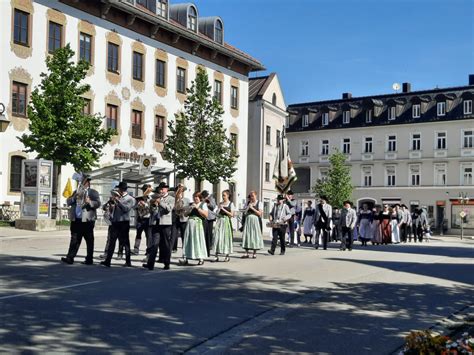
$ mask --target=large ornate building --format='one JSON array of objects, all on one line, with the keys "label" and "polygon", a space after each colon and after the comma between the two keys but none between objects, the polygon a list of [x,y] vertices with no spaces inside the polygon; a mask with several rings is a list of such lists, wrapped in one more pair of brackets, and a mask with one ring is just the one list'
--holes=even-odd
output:
[{"label": "large ornate building", "polygon": [[[18,202],[20,198],[20,176],[22,159],[35,157],[34,153],[27,155],[17,137],[28,130],[28,119],[26,109],[32,89],[40,83],[40,74],[46,71],[45,58],[56,49],[69,43],[76,52],[77,58],[89,61],[92,65],[85,82],[91,84],[91,90],[84,96],[87,100],[85,111],[104,115],[104,127],[115,128],[118,133],[106,147],[98,170],[93,173],[102,193],[106,193],[116,181],[124,179],[133,184],[166,178],[174,182],[173,166],[161,156],[168,120],[174,119],[175,113],[182,109],[186,96],[186,89],[194,78],[198,66],[204,67],[209,76],[214,96],[222,103],[225,112],[222,120],[235,144],[239,155],[236,174],[232,182],[213,185],[206,183],[201,187],[215,192],[230,187],[239,205],[246,197],[247,185],[248,76],[250,72],[264,69],[259,61],[226,43],[224,21],[218,17],[201,17],[195,4],[173,4],[166,0],[114,0],[88,1],[66,0],[11,0],[0,2],[1,17],[0,46],[2,53],[0,57],[0,102],[6,106],[6,117],[12,122],[6,131],[0,134],[0,201]],[[153,164],[151,171],[143,175],[137,167],[142,156],[149,156]],[[72,167],[63,167],[62,187],[73,172]],[[185,181],[192,192],[195,188],[194,181]]]},{"label": "large ornate building", "polygon": [[[429,215],[437,228],[444,219],[449,229],[459,229],[461,220],[459,214],[463,208],[467,211],[466,227],[474,229],[474,204],[472,200],[474,193],[474,116],[473,112],[474,90],[474,76],[470,74],[468,86],[418,91],[411,91],[410,83],[404,83],[402,92],[364,97],[354,97],[349,93],[344,93],[341,99],[288,105],[287,135],[290,143],[290,154],[295,163],[298,179],[295,189],[302,198],[312,197],[310,192],[317,179],[324,179],[329,169],[328,157],[335,148],[344,153],[351,168],[352,181],[355,188],[353,194],[354,201],[359,207],[362,203],[383,204],[403,203],[412,208],[426,206]],[[471,196],[470,206],[460,206],[458,199],[460,192]]]}]

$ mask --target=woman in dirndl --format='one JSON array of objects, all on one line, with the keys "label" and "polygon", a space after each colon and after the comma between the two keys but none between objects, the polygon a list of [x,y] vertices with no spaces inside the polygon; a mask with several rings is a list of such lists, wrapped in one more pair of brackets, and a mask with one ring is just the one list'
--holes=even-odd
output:
[{"label": "woman in dirndl", "polygon": [[235,214],[235,209],[234,205],[230,200],[230,190],[224,190],[222,193],[222,202],[219,204],[217,212],[217,220],[214,229],[214,238],[212,250],[215,255],[215,262],[219,262],[219,255],[225,255],[224,262],[230,262],[230,254],[233,253],[233,233],[231,219]]},{"label": "woman in dirndl", "polygon": [[246,213],[244,229],[242,235],[242,246],[245,250],[245,254],[240,258],[249,259],[249,251],[252,251],[252,258],[255,259],[256,257],[256,251],[264,248],[264,244],[262,234],[262,218],[263,212],[262,203],[257,200],[257,194],[255,191],[251,191],[249,195],[249,201],[245,207],[245,215]]},{"label": "woman in dirndl", "polygon": [[361,210],[360,210],[358,218],[357,225],[359,229],[359,238],[363,246],[367,246],[367,242],[372,239],[372,230],[371,226],[373,218],[372,211],[368,210],[368,205],[364,203]]},{"label": "woman in dirndl", "polygon": [[304,243],[308,243],[308,239],[309,237],[309,242],[311,245],[312,234],[313,236],[314,220],[316,211],[312,206],[312,201],[310,200],[308,201],[307,202],[307,206],[304,211],[303,214],[302,225],[303,223],[303,232],[305,239]]},{"label": "woman in dirndl", "polygon": [[208,215],[208,209],[207,205],[203,200],[203,198],[200,192],[195,192],[193,195],[193,203],[187,207],[185,214],[189,217],[184,235],[183,248],[183,259],[178,261],[180,265],[187,265],[189,259],[194,260],[198,260],[198,265],[204,265],[204,260],[207,256],[207,250],[203,224],[205,223]]},{"label": "woman in dirndl", "polygon": [[392,233],[391,228],[391,211],[390,213],[388,204],[383,206],[383,211],[379,213],[380,224],[382,239],[382,244],[386,245],[391,243],[392,242],[391,233]]},{"label": "woman in dirndl", "polygon": [[380,216],[381,211],[381,207],[380,205],[376,205],[373,211],[373,219],[371,227],[372,227],[372,238],[373,236],[372,242],[373,244],[378,245],[382,243],[381,221]]}]

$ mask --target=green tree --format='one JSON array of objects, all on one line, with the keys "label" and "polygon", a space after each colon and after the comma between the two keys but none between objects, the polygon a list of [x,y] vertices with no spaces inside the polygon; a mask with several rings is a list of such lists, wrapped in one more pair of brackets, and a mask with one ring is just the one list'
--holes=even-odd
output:
[{"label": "green tree", "polygon": [[346,156],[337,150],[329,157],[330,166],[327,178],[323,179],[318,179],[312,190],[320,197],[323,196],[327,197],[331,205],[340,208],[345,200],[350,200],[352,194],[353,188],[350,171],[350,166],[346,165]]},{"label": "green tree", "polygon": [[102,153],[104,147],[115,132],[109,129],[102,129],[104,117],[99,114],[92,115],[82,112],[86,103],[82,95],[90,90],[90,85],[81,83],[85,77],[90,66],[88,62],[82,60],[77,63],[72,62],[75,55],[69,44],[55,51],[53,55],[46,58],[47,73],[41,73],[41,83],[33,90],[28,108],[29,132],[22,135],[19,139],[26,148],[26,152],[37,152],[39,158],[52,160],[58,168],[58,197],[61,193],[60,178],[61,166],[69,163],[73,165],[76,171],[86,171],[95,166]]},{"label": "green tree", "polygon": [[226,180],[230,178],[236,170],[235,165],[238,157],[233,147],[232,141],[226,133],[222,120],[223,110],[221,105],[211,94],[211,88],[206,71],[198,67],[196,78],[191,87],[187,92],[187,98],[184,105],[184,110],[175,115],[175,120],[168,123],[169,134],[164,146],[164,158],[173,163],[178,176],[185,178],[193,178],[200,182],[206,180],[212,183],[216,183],[221,179]]}]

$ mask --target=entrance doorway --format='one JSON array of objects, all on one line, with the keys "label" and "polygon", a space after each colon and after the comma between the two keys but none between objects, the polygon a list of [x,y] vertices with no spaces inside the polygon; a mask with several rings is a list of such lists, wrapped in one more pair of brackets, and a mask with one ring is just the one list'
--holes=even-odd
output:
[{"label": "entrance doorway", "polygon": [[371,198],[362,198],[357,201],[357,210],[361,209],[364,204],[367,204],[369,210],[372,210],[375,206],[377,201],[375,199]]}]

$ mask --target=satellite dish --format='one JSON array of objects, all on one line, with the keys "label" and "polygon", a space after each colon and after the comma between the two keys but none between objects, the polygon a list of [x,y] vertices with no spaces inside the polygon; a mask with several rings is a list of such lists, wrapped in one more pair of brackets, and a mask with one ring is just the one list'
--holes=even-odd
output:
[{"label": "satellite dish", "polygon": [[400,90],[401,87],[399,83],[394,83],[392,86],[393,90],[397,91]]}]

